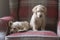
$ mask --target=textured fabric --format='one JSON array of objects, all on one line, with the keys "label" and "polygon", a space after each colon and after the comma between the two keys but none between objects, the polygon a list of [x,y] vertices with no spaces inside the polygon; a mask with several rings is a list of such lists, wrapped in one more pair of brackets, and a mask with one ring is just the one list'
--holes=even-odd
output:
[{"label": "textured fabric", "polygon": [[47,11],[48,15],[47,13],[48,17],[53,18],[57,17],[57,9],[58,11],[57,7],[58,9],[57,5],[58,7],[57,2],[56,0],[48,0],[47,3],[48,3],[47,6]]},{"label": "textured fabric", "polygon": [[57,16],[58,18],[57,14],[58,16],[58,10],[57,12],[58,8],[57,5],[58,7],[57,2],[56,0],[50,0],[46,2],[48,3],[47,6],[47,18],[48,20],[51,25],[55,25],[57,20]]},{"label": "textured fabric", "polygon": [[14,33],[10,35],[7,35],[11,37],[15,37],[26,36],[56,36],[56,34],[54,32],[50,31],[26,31],[28,32],[24,32]]},{"label": "textured fabric", "polygon": [[32,14],[31,10],[32,10],[30,3],[29,5],[30,1],[29,3],[30,0],[21,0],[19,4],[20,8],[19,6],[19,20],[28,20],[28,22],[31,14]]},{"label": "textured fabric", "polygon": [[[26,40],[24,39],[29,40],[41,40],[39,39],[44,40],[49,40],[47,39],[51,40],[57,40],[57,38],[56,39],[52,37],[57,37],[56,34],[54,32],[48,31],[26,31],[28,32],[24,32],[14,33],[5,37],[6,40]],[[51,38],[52,38],[53,39],[51,39]]]},{"label": "textured fabric", "polygon": [[39,37],[36,36],[34,37],[9,37],[4,39],[7,40],[58,40],[58,38],[56,37],[41,37],[37,36]]},{"label": "textured fabric", "polygon": [[18,0],[9,0],[10,11],[10,15],[13,17],[14,17],[15,20],[17,20],[17,16],[18,10]]},{"label": "textured fabric", "polygon": [[6,16],[1,18],[0,19],[7,21],[14,20],[14,18],[10,16]]},{"label": "textured fabric", "polygon": [[8,30],[9,25],[8,22],[12,20],[13,22],[13,18],[9,16],[8,17],[4,17],[0,18],[0,31],[7,32]]},{"label": "textured fabric", "polygon": [[8,27],[7,24],[8,23],[4,20],[0,19],[0,31],[2,31],[6,32]]},{"label": "textured fabric", "polygon": [[52,26],[49,26],[46,28],[52,30],[56,32],[57,26],[56,26],[58,18],[57,19],[58,15],[57,17],[58,13],[58,10],[57,12],[58,8],[57,5],[58,7],[57,2],[56,0],[48,0],[47,3],[47,19],[46,17],[47,21],[46,19],[47,22],[46,23]]}]

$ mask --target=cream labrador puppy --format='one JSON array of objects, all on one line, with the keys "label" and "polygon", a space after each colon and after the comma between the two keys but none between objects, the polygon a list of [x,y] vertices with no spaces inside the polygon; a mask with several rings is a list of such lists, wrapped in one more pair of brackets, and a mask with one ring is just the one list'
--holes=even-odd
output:
[{"label": "cream labrador puppy", "polygon": [[10,21],[9,23],[10,27],[11,27],[10,32],[15,33],[16,32],[25,31],[29,30],[30,26],[29,28],[29,23],[27,21],[23,21],[19,22],[19,21],[14,22]]},{"label": "cream labrador puppy", "polygon": [[33,31],[38,31],[38,29],[45,30],[45,26],[46,24],[45,19],[46,11],[47,11],[45,6],[42,5],[39,5],[35,6],[32,10],[33,14],[30,21],[30,26],[32,27]]}]

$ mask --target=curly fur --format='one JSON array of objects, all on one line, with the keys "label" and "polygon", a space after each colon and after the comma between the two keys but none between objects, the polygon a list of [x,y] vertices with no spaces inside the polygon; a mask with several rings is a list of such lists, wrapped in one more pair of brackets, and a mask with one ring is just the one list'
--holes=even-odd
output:
[{"label": "curly fur", "polygon": [[22,22],[17,21],[15,22],[11,22],[11,27],[10,32],[15,33],[15,32],[26,31],[30,28],[29,25],[30,24],[26,21],[20,21]]},{"label": "curly fur", "polygon": [[32,27],[33,31],[38,31],[38,29],[45,30],[45,26],[46,24],[45,19],[46,11],[47,11],[45,6],[42,5],[39,5],[35,6],[32,10],[33,14],[30,21],[30,26]]}]

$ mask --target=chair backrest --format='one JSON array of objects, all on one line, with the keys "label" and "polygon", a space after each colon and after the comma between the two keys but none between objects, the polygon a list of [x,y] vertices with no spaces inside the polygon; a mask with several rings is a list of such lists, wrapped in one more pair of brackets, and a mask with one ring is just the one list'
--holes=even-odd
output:
[{"label": "chair backrest", "polygon": [[11,14],[12,18],[13,16],[16,21],[18,19],[17,15],[18,16],[17,12],[18,14],[18,0],[9,0],[10,12],[10,16]]},{"label": "chair backrest", "polygon": [[48,26],[47,25],[47,29],[48,29],[52,30],[56,32],[57,28],[58,15],[58,4],[57,6],[58,2],[57,0],[50,0],[48,1],[47,2],[47,24],[51,24]]},{"label": "chair backrest", "polygon": [[13,17],[18,19],[19,20],[23,20],[21,21],[25,20],[29,21],[31,17],[32,13],[32,8],[37,5],[40,4],[41,4],[47,7],[47,18],[46,16],[47,22],[45,22],[49,25],[45,28],[47,29],[51,29],[50,30],[56,31],[57,27],[56,29],[57,26],[56,25],[58,13],[57,9],[58,11],[57,4],[57,0],[38,0],[40,1],[36,0],[10,0],[10,8],[11,14]]}]

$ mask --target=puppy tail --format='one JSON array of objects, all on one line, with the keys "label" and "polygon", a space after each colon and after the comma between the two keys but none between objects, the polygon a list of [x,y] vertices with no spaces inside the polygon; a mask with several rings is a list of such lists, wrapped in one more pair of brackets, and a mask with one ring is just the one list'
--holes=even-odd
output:
[{"label": "puppy tail", "polygon": [[8,25],[11,26],[13,22],[14,21],[9,21]]}]

